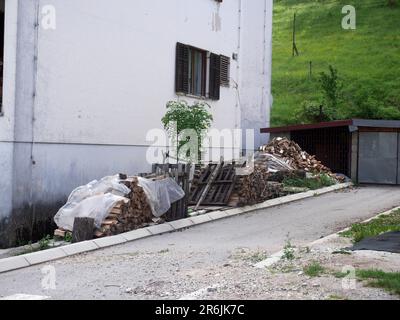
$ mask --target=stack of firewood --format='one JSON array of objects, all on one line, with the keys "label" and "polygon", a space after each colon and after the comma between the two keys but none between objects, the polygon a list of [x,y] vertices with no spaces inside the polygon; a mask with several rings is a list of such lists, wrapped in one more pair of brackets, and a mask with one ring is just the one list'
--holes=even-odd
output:
[{"label": "stack of firewood", "polygon": [[138,184],[137,178],[132,178],[124,181],[124,184],[131,189],[131,193],[127,197],[127,199],[117,203],[103,223],[100,229],[95,231],[95,237],[101,237],[114,235],[134,230],[152,223],[154,218],[146,196],[142,188]]},{"label": "stack of firewood", "polygon": [[267,145],[260,147],[260,151],[263,152],[274,155],[282,159],[285,163],[291,167],[296,170],[303,170],[307,172],[318,173],[330,173],[330,169],[325,166],[318,160],[313,156],[302,150],[298,144],[286,138],[275,138]]},{"label": "stack of firewood", "polygon": [[267,201],[265,200],[276,198],[284,195],[282,191],[283,187],[281,183],[270,181],[269,180],[270,173],[268,173],[268,168],[256,166],[249,174],[245,175],[237,176],[235,187],[234,191],[230,199],[229,206],[238,206],[251,205],[262,202]]}]

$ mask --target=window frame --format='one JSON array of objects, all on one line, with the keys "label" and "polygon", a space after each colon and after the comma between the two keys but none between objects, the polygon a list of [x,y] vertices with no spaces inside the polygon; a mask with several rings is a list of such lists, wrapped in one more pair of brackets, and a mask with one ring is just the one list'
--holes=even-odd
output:
[{"label": "window frame", "polygon": [[[208,65],[208,51],[192,46],[188,46],[189,54],[189,59],[188,78],[189,76],[188,83],[189,81],[188,88],[188,95],[205,98],[207,97],[207,93],[208,71],[207,73]],[[193,70],[196,70],[195,65],[195,60],[194,58],[196,53],[200,53],[202,62],[201,69],[201,90],[200,94],[195,92],[195,79],[194,75]]]},{"label": "window frame", "polygon": [[[193,46],[177,42],[176,49],[175,82],[175,93],[179,95],[191,97],[199,99],[207,99],[216,101],[220,100],[221,92],[221,87],[230,88],[230,77],[231,61],[230,57],[223,55],[214,53],[210,51]],[[194,72],[196,69],[195,56],[200,52],[202,61],[201,70],[201,92],[196,92],[195,85],[196,78]]]}]

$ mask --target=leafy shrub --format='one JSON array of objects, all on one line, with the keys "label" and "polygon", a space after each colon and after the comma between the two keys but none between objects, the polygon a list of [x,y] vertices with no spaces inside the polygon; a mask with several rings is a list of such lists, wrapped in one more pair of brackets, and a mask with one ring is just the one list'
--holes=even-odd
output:
[{"label": "leafy shrub", "polygon": [[335,180],[328,175],[326,174],[321,174],[321,175],[311,178],[307,178],[303,179],[299,178],[285,178],[283,182],[284,186],[293,187],[303,188],[307,188],[312,190],[316,190],[325,187],[331,186],[335,184]]},{"label": "leafy shrub", "polygon": [[198,156],[199,158],[203,139],[206,132],[210,127],[214,118],[208,110],[211,107],[207,104],[198,102],[190,106],[186,101],[171,101],[167,103],[167,112],[162,119],[162,123],[175,144],[177,151],[177,159],[182,158],[186,160],[192,159],[191,155],[181,153],[181,149],[190,141],[190,137],[182,137],[181,134],[186,130],[191,129],[196,132],[198,141]]}]

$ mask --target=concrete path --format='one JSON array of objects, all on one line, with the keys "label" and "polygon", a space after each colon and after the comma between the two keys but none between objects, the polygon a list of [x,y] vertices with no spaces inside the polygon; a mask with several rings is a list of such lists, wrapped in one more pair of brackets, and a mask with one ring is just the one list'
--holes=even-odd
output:
[{"label": "concrete path", "polygon": [[[183,231],[145,239],[106,249],[16,271],[0,274],[0,298],[20,294],[49,297],[53,299],[123,299],[175,298],[206,296],[210,299],[220,285],[218,279],[223,279],[223,288],[235,284],[235,269],[226,272],[237,260],[255,259],[258,254],[271,254],[282,249],[289,236],[292,244],[299,246],[336,232],[355,222],[364,220],[377,214],[400,205],[400,187],[369,186],[342,191],[304,200],[290,204],[268,209],[199,226]],[[248,273],[241,269],[238,277]],[[227,298],[236,297],[227,293]],[[248,280],[240,279],[241,283]]]}]

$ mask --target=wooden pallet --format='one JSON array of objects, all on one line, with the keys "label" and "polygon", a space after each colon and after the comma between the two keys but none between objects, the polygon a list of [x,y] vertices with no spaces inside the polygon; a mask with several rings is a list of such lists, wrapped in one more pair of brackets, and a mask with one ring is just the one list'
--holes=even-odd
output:
[{"label": "wooden pallet", "polygon": [[188,196],[190,189],[190,183],[189,178],[190,174],[191,166],[187,164],[153,164],[151,174],[141,174],[142,177],[149,179],[154,179],[158,177],[167,176],[172,178],[181,186],[185,193],[185,197],[177,202],[171,204],[171,208],[165,215],[167,221],[172,221],[182,219],[187,217],[188,209]]},{"label": "wooden pallet", "polygon": [[234,189],[236,180],[235,169],[235,163],[226,164],[222,163],[220,164],[209,164],[202,172],[197,182],[190,195],[189,200],[189,205],[206,206],[224,206],[228,205],[230,197]]}]

